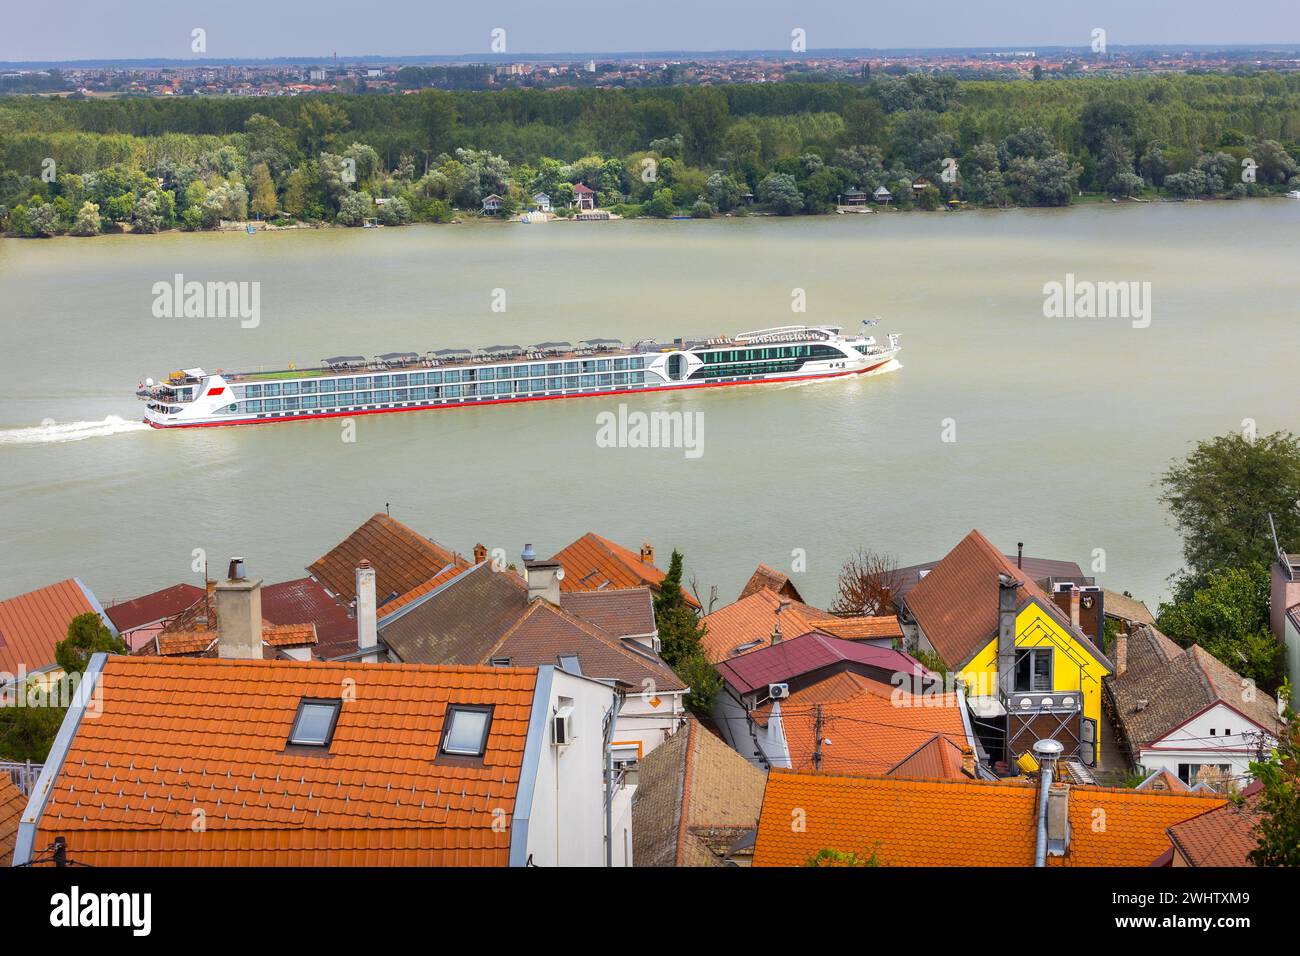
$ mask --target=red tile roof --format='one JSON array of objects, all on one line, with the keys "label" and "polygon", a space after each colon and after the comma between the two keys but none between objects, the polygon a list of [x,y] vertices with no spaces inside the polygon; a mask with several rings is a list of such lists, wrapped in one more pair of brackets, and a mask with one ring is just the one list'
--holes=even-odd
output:
[{"label": "red tile roof", "polygon": [[889,673],[909,675],[918,682],[934,676],[916,660],[903,652],[859,642],[847,641],[813,632],[717,664],[717,670],[727,684],[739,695],[766,688],[768,684],[787,682],[791,679],[842,663],[856,664]]},{"label": "red tile roof", "polygon": [[[817,630],[812,621],[829,617],[826,612],[798,602],[785,599],[772,590],[763,588],[702,618],[707,630],[701,642],[709,662],[716,664],[767,646],[778,621],[783,635],[787,638]],[[782,604],[785,608],[777,613]]]},{"label": "red tile roof", "polygon": [[814,628],[840,638],[851,640],[867,640],[900,639],[904,636],[896,615],[865,616],[846,617],[830,616],[812,619],[808,622]]},{"label": "red tile roof", "polygon": [[131,600],[115,603],[105,608],[105,613],[121,633],[169,619],[190,607],[203,596],[204,590],[194,585],[180,583]]},{"label": "red tile roof", "polygon": [[887,772],[888,776],[912,779],[947,780],[960,780],[969,778],[963,769],[965,756],[969,751],[969,747],[961,745],[948,736],[935,735],[915,751],[907,756]]},{"label": "red tile roof", "polygon": [[347,610],[326,591],[324,587],[309,577],[305,577],[286,582],[263,586],[261,593],[262,613],[265,620],[275,625],[309,623],[315,625],[318,642],[315,653],[318,658],[328,659],[345,655],[357,651],[356,623]]},{"label": "red tile roof", "polygon": [[355,600],[355,571],[361,560],[368,560],[375,569],[377,597],[381,604],[391,595],[403,595],[439,574],[450,565],[469,566],[463,559],[384,513],[376,513],[334,548],[309,566],[308,573],[332,592],[346,608]]},{"label": "red tile roof", "polygon": [[[924,781],[893,777],[839,776],[774,770],[768,776],[754,857],[754,866],[802,866],[824,847],[875,857],[884,866],[1033,866],[1036,833],[1037,784],[1002,781]],[[1048,857],[1048,866],[1148,866],[1169,846],[1166,829],[1225,803],[1219,795],[1157,793],[1076,785],[1068,790],[1069,847],[1064,857]],[[801,819],[803,828],[791,827],[791,819]],[[1098,818],[1105,818],[1106,827],[1095,826]]]},{"label": "red tile roof", "polygon": [[[65,835],[71,859],[94,865],[197,866],[506,865],[510,830],[537,673],[526,669],[273,661],[173,660],[109,657],[102,671],[102,714],[81,724],[65,758],[39,825],[38,847]],[[490,705],[494,708],[486,755],[481,766],[440,756],[438,745],[448,704]],[[344,699],[328,755],[288,746],[289,734],[302,698]]]},{"label": "red tile roof", "polygon": [[[552,559],[560,562],[566,573],[560,587],[564,591],[584,591],[646,586],[658,592],[666,574],[649,561],[642,561],[639,554],[593,533],[587,533],[554,555]],[[700,606],[698,601],[684,586],[682,592],[687,603],[696,608]]]},{"label": "red tile roof", "polygon": [[31,672],[55,665],[55,646],[66,639],[68,626],[73,618],[85,613],[98,612],[98,607],[89,591],[76,579],[68,579],[0,602],[0,671],[16,674],[22,669]]},{"label": "red tile roof", "polygon": [[1254,782],[1243,791],[1244,802],[1240,805],[1228,803],[1181,823],[1169,827],[1168,834],[1174,847],[1191,867],[1242,867],[1255,865],[1249,861],[1248,854],[1258,846],[1258,839],[1254,829],[1262,817],[1257,809],[1262,783]]},{"label": "red tile roof", "polygon": [[739,598],[742,599],[762,589],[767,588],[784,596],[797,601],[802,601],[802,597],[793,583],[787,575],[764,564],[760,563],[742,590]]}]

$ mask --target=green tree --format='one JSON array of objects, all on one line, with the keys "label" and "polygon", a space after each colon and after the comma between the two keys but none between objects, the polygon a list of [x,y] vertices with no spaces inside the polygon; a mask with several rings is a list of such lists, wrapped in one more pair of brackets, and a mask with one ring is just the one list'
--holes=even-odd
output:
[{"label": "green tree", "polygon": [[1300,717],[1289,706],[1285,712],[1287,723],[1276,747],[1266,760],[1250,763],[1250,772],[1264,787],[1256,798],[1255,808],[1261,818],[1254,831],[1258,841],[1256,848],[1249,852],[1248,858],[1255,866],[1300,866]]},{"label": "green tree", "polygon": [[1209,572],[1204,586],[1196,587],[1186,584],[1178,589],[1172,602],[1160,605],[1157,624],[1161,630],[1184,645],[1197,644],[1228,666],[1270,692],[1277,687],[1281,676],[1283,649],[1269,629],[1270,574],[1262,563],[1242,568],[1227,568]]},{"label": "green tree", "polygon": [[880,863],[874,850],[869,856],[863,857],[854,852],[842,851],[828,847],[820,850],[806,861],[805,866],[814,868],[845,867],[857,868],[862,867],[879,867]]},{"label": "green tree", "polygon": [[87,200],[81,206],[71,231],[73,235],[82,236],[91,236],[99,234],[102,228],[98,205]]},{"label": "green tree", "polygon": [[1174,461],[1160,480],[1161,500],[1166,504],[1183,539],[1183,556],[1192,577],[1200,582],[1214,569],[1247,567],[1253,564],[1270,565],[1275,553],[1269,527],[1269,514],[1273,517],[1281,547],[1300,551],[1300,439],[1285,430],[1252,439],[1234,432],[1200,442],[1186,458]]},{"label": "green tree", "polygon": [[249,182],[252,194],[251,210],[265,218],[270,218],[275,215],[277,208],[277,195],[268,165],[263,162],[253,167],[250,173]]},{"label": "green tree", "polygon": [[650,201],[646,206],[646,213],[657,218],[669,218],[677,211],[674,203],[673,190],[666,188],[662,188],[655,191]]},{"label": "green tree", "polygon": [[721,678],[705,656],[702,642],[706,629],[693,608],[688,604],[682,587],[683,559],[680,551],[674,550],[667,573],[654,600],[656,624],[661,644],[661,657],[690,689],[686,699],[687,707],[701,716],[711,713],[713,699],[721,687]]},{"label": "green tree", "polygon": [[792,215],[804,207],[804,198],[798,187],[795,178],[789,174],[773,173],[765,177],[759,185],[758,194],[759,200],[771,206],[773,210],[782,215]]},{"label": "green tree", "polygon": [[[38,678],[32,678],[23,686],[14,688],[12,694],[23,696],[23,704],[19,706],[16,695],[14,702],[0,706],[0,759],[19,761],[45,762],[60,728],[67,707],[40,706],[41,691]],[[29,707],[29,702],[38,704]]]},{"label": "green tree", "polygon": [[98,652],[124,654],[128,651],[125,643],[113,635],[97,613],[89,612],[73,617],[68,626],[66,639],[55,646],[56,661],[66,674],[83,673],[92,655]]}]

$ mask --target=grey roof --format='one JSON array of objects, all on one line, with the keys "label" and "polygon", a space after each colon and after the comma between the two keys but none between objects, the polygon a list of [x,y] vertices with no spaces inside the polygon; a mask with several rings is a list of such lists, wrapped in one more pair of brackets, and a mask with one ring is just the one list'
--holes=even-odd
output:
[{"label": "grey roof", "polygon": [[413,359],[418,357],[418,353],[412,352],[393,352],[380,355],[378,358],[385,361],[406,360]]},{"label": "grey roof", "polygon": [[539,343],[533,347],[535,348],[540,349],[566,349],[571,348],[571,343],[566,341],[550,341]]},{"label": "grey roof", "polygon": [[450,348],[432,351],[432,354],[437,356],[460,355],[466,355],[471,354],[471,350],[462,348]]},{"label": "grey roof", "polygon": [[527,589],[516,574],[493,572],[491,562],[482,562],[411,603],[392,619],[380,621],[379,636],[401,661],[408,663],[437,664],[481,664],[490,650],[519,619],[527,608]]},{"label": "grey roof", "polygon": [[323,359],[323,363],[331,365],[347,363],[366,362],[365,356],[340,356]]}]

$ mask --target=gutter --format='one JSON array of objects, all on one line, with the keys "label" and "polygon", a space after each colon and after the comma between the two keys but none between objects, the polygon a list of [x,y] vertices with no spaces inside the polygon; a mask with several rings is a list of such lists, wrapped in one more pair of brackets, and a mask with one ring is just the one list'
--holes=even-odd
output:
[{"label": "gutter", "polygon": [[33,856],[35,840],[47,805],[72,743],[97,689],[108,655],[104,652],[95,652],[91,657],[78,685],[55,740],[20,820],[12,862],[13,866],[29,865]]},{"label": "gutter", "polygon": [[529,825],[541,756],[546,743],[546,732],[550,709],[550,701],[555,665],[543,665],[538,667],[528,731],[512,817],[509,850],[509,867],[527,866]]},{"label": "gutter", "polygon": [[603,737],[604,776],[605,856],[605,866],[611,869],[613,865],[612,818],[613,785],[614,775],[611,745],[623,697],[623,693],[614,686],[614,696],[608,716]]}]

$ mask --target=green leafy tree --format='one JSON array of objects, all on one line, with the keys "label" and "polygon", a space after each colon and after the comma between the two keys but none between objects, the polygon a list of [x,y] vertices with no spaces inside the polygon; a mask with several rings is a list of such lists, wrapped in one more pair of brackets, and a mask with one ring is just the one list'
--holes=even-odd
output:
[{"label": "green leafy tree", "polygon": [[1186,458],[1174,461],[1160,480],[1162,496],[1183,539],[1183,556],[1192,577],[1199,583],[1214,569],[1269,565],[1275,556],[1268,515],[1272,516],[1282,548],[1300,551],[1300,439],[1285,430],[1252,439],[1234,432],[1200,442]]},{"label": "green leafy tree", "polygon": [[880,863],[874,850],[869,856],[861,856],[856,853],[848,851],[842,851],[832,848],[822,848],[805,863],[806,867],[820,868],[843,867],[855,868],[868,867],[879,867]]},{"label": "green leafy tree", "polygon": [[[38,686],[39,678],[32,678],[24,685],[13,690],[15,701],[0,707],[0,759],[41,763],[45,761],[61,726],[67,707],[29,706],[29,702],[39,702],[42,693]],[[22,705],[18,704],[17,695],[22,695]]]},{"label": "green leafy tree", "polygon": [[99,652],[124,654],[128,651],[125,643],[107,628],[98,614],[89,612],[73,617],[68,626],[66,639],[55,646],[56,662],[66,674],[83,673],[92,655]]},{"label": "green leafy tree", "polygon": [[662,188],[655,190],[652,198],[645,208],[646,214],[659,218],[667,218],[672,216],[676,210],[672,189]]},{"label": "green leafy tree", "polygon": [[102,225],[98,205],[87,200],[81,206],[71,230],[72,234],[78,236],[92,236],[101,233]]},{"label": "green leafy tree", "polygon": [[1255,809],[1261,818],[1254,831],[1258,841],[1256,848],[1249,852],[1248,858],[1256,866],[1300,867],[1300,716],[1288,706],[1285,715],[1287,723],[1276,747],[1266,760],[1250,763],[1250,772],[1264,787],[1256,798]]},{"label": "green leafy tree", "polygon": [[277,195],[268,164],[264,162],[258,164],[252,168],[249,179],[252,195],[251,208],[253,212],[258,214],[265,218],[270,218],[275,215],[277,208]]},{"label": "green leafy tree", "polygon": [[656,623],[661,645],[661,657],[690,689],[686,699],[687,707],[701,716],[711,713],[713,700],[722,685],[721,678],[705,656],[702,643],[706,628],[692,607],[687,603],[682,585],[683,559],[680,551],[674,550],[668,571],[654,600]]},{"label": "green leafy tree", "polygon": [[759,185],[758,194],[759,200],[770,206],[773,210],[782,215],[793,215],[804,207],[804,198],[793,176],[788,174],[772,173],[765,177]]}]

